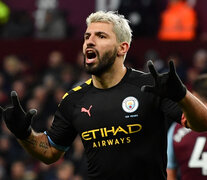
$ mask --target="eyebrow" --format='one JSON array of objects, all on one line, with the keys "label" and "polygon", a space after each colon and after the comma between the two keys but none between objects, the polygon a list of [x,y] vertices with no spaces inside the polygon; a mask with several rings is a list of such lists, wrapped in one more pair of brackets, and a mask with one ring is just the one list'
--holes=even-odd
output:
[{"label": "eyebrow", "polygon": [[105,32],[100,31],[95,33],[97,35],[103,34],[107,36],[109,36],[109,34]]},{"label": "eyebrow", "polygon": [[[103,34],[107,36],[108,36],[110,35],[102,31],[97,31],[99,32],[95,32],[95,35],[99,35]],[[88,35],[91,35],[91,33],[87,32],[85,34],[84,32],[84,37]]]}]

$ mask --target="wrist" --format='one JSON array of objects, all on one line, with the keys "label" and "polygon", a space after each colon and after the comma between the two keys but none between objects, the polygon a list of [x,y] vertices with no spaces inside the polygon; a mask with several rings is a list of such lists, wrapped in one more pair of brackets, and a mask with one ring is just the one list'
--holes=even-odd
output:
[{"label": "wrist", "polygon": [[186,89],[185,85],[182,85],[182,86],[178,92],[180,93],[176,93],[174,97],[173,97],[170,99],[176,102],[179,102],[185,97],[187,92],[187,87]]},{"label": "wrist", "polygon": [[30,135],[32,131],[32,130],[30,125],[27,129],[20,132],[14,134],[16,137],[17,138],[21,140],[23,140],[27,139]]}]

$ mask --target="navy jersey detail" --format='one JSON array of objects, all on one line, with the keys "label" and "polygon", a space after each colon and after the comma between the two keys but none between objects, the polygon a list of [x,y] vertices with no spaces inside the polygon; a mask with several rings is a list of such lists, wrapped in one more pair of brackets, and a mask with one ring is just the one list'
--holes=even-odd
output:
[{"label": "navy jersey detail", "polygon": [[88,169],[89,179],[112,179],[135,180],[139,179],[150,180],[162,180],[166,179],[166,126],[166,122],[169,118],[180,123],[182,113],[177,104],[167,99],[163,99],[150,93],[141,92],[142,85],[154,85],[154,80],[150,74],[128,69],[126,74],[123,78],[120,83],[113,87],[108,89],[98,89],[94,87],[92,83],[82,86],[76,91],[71,91],[62,101],[56,113],[52,127],[47,133],[54,143],[63,146],[70,146],[77,134],[79,134],[82,140],[88,160]]}]

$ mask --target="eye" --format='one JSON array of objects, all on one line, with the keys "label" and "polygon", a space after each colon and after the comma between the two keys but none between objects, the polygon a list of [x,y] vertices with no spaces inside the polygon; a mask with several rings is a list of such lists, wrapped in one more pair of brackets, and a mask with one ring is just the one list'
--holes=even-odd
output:
[{"label": "eye", "polygon": [[89,39],[90,36],[87,34],[85,35],[84,36],[85,41],[86,40]]},{"label": "eye", "polygon": [[98,36],[102,39],[107,38],[103,35],[101,34]]}]

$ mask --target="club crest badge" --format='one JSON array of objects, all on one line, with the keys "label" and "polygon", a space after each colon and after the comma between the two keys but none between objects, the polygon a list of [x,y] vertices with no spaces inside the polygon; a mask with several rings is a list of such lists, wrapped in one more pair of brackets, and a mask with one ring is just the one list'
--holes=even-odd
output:
[{"label": "club crest badge", "polygon": [[126,98],[125,98],[122,103],[122,107],[124,111],[128,113],[132,113],[136,111],[137,110],[139,105],[138,100],[134,97],[130,96]]}]

